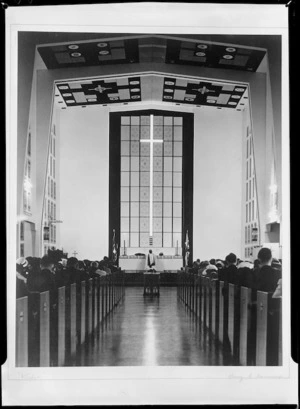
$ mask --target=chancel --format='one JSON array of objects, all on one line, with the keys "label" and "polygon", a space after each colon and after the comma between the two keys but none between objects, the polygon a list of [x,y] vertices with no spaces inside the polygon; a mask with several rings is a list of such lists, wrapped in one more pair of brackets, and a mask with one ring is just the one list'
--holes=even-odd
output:
[{"label": "chancel", "polygon": [[[17,182],[17,291],[16,362],[17,366],[249,365],[280,365],[282,357],[281,338],[281,289],[282,213],[281,58],[280,37],[273,36],[112,34],[82,33],[24,32],[19,34]],[[102,325],[113,315],[110,325]],[[81,352],[91,344],[86,354]]]}]

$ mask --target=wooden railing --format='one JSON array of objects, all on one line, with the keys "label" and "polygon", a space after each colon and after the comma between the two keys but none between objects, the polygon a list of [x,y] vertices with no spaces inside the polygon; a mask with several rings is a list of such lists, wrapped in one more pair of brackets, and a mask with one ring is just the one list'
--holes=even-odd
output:
[{"label": "wooden railing", "polygon": [[106,276],[91,278],[78,284],[74,283],[69,286],[61,287],[53,292],[32,293],[27,297],[16,299],[16,367],[36,367],[72,365],[77,353],[87,342],[89,338],[96,334],[109,315],[124,297],[124,272],[116,272]]},{"label": "wooden railing", "polygon": [[219,343],[223,350],[231,356],[231,364],[236,365],[254,365],[258,366],[273,365],[282,365],[282,317],[281,298],[272,298],[272,294],[230,284],[217,280],[212,280],[206,277],[201,277],[185,272],[178,272],[178,297],[196,318],[203,329],[208,331],[209,336],[212,341]]}]

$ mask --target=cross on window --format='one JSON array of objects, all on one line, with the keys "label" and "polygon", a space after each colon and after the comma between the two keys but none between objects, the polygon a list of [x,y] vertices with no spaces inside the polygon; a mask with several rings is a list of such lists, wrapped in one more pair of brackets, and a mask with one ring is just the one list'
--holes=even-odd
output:
[{"label": "cross on window", "polygon": [[76,258],[77,253],[78,254],[75,250],[73,253],[74,258],[75,256]]},{"label": "cross on window", "polygon": [[153,136],[153,115],[150,115],[150,139],[143,139],[139,141],[142,143],[149,143],[150,145],[150,171],[149,198],[149,233],[151,239],[153,235],[153,151],[154,143],[163,143],[163,139],[154,139]]}]

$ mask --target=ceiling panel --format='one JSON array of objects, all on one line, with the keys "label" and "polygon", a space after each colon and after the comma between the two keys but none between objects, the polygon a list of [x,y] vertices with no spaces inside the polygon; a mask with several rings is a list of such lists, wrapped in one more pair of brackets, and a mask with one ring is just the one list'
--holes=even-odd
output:
[{"label": "ceiling panel", "polygon": [[81,42],[68,43],[59,45],[38,46],[38,50],[47,68],[52,69],[74,67],[79,67],[110,64],[123,63],[135,63],[139,62],[138,39],[123,39],[125,40],[120,40]]},{"label": "ceiling panel", "polygon": [[241,46],[237,46],[215,43],[174,40],[168,39],[167,43],[165,63],[169,64],[194,65],[215,68],[232,69],[255,72],[260,64],[266,53],[267,50],[255,48],[248,48]]},{"label": "ceiling panel", "polygon": [[247,89],[245,85],[230,84],[206,81],[202,80],[197,82],[190,80],[179,81],[179,79],[173,78],[165,77],[164,82],[162,100],[165,102],[170,102],[191,104],[198,105],[212,105],[220,107],[233,108],[238,108],[240,102],[244,96]]},{"label": "ceiling panel", "polygon": [[115,103],[120,103],[135,101],[133,102],[141,101],[141,82],[140,77],[127,77],[127,78],[99,80],[77,82],[63,82],[57,84],[57,88],[67,107],[70,106],[76,106]]}]

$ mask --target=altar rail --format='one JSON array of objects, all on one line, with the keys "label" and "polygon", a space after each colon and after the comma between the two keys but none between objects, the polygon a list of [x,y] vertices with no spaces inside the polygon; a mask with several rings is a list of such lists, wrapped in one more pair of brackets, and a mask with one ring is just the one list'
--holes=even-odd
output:
[{"label": "altar rail", "polygon": [[110,314],[124,297],[124,272],[117,272],[110,275],[97,278],[91,278],[78,284],[74,283],[69,286],[61,287],[55,292],[32,293],[27,297],[23,297],[16,300],[16,367],[42,367],[72,365],[77,354],[83,346],[88,345],[88,340],[95,335]]},{"label": "altar rail", "polygon": [[271,294],[242,287],[205,277],[199,277],[189,273],[178,272],[178,297],[196,318],[203,331],[207,330],[210,340],[220,344],[225,355],[230,356],[230,360],[233,365],[254,365],[258,366],[275,365],[282,365],[282,313],[281,298],[272,298]]}]

